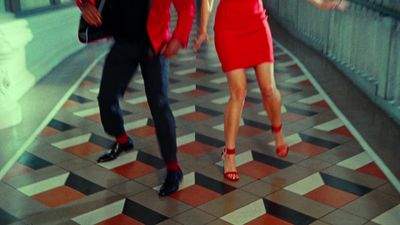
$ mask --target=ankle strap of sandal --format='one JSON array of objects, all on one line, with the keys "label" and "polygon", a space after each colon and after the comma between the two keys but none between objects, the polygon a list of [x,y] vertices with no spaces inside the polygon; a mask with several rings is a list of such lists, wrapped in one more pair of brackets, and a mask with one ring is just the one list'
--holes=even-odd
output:
[{"label": "ankle strap of sandal", "polygon": [[281,124],[277,126],[272,126],[271,129],[272,127],[272,132],[276,133],[281,131],[283,126],[282,124]]},{"label": "ankle strap of sandal", "polygon": [[229,155],[234,154],[235,154],[235,148],[225,148],[224,150],[225,154]]}]

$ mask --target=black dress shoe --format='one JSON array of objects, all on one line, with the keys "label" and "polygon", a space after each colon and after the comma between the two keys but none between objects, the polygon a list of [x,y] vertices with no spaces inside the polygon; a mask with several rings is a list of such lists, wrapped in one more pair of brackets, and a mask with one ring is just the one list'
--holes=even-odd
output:
[{"label": "black dress shoe", "polygon": [[126,151],[128,151],[134,148],[133,140],[129,139],[128,142],[123,144],[115,143],[112,149],[109,150],[104,154],[97,159],[97,162],[100,163],[109,161],[113,160],[117,158],[121,152]]},{"label": "black dress shoe", "polygon": [[181,169],[177,170],[179,171],[168,170],[167,172],[167,176],[164,183],[160,189],[159,194],[161,196],[166,196],[170,195],[175,192],[179,189],[179,185],[182,180],[183,176]]}]

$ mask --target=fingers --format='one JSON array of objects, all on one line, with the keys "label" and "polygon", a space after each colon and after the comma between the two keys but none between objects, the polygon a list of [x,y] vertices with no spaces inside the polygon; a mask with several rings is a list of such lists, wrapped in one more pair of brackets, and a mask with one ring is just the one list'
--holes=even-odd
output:
[{"label": "fingers", "polygon": [[337,8],[342,11],[346,10],[349,6],[349,2],[346,1],[342,1],[338,6]]},{"label": "fingers", "polygon": [[93,26],[101,26],[102,22],[101,14],[99,12],[94,5],[93,5],[89,3],[84,3],[81,8],[82,14],[83,19],[88,23]]},{"label": "fingers", "polygon": [[196,50],[200,49],[201,46],[204,41],[207,41],[208,43],[209,39],[207,34],[200,34],[196,40],[194,41],[194,45],[193,47],[194,51],[198,51]]},{"label": "fingers", "polygon": [[161,54],[165,56],[166,58],[170,58],[176,55],[182,46],[181,45],[176,39],[173,39],[168,42],[169,43],[165,46],[165,50],[163,47],[163,51],[162,49]]}]

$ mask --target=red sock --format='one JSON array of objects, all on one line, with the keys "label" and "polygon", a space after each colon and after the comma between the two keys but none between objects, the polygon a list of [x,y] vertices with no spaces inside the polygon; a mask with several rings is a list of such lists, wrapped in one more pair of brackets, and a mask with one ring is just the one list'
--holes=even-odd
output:
[{"label": "red sock", "polygon": [[173,162],[168,162],[167,165],[167,170],[169,170],[178,171],[179,169],[178,163],[175,161]]},{"label": "red sock", "polygon": [[120,144],[124,144],[128,142],[129,140],[129,138],[126,133],[121,136],[120,137],[116,137],[116,142]]}]

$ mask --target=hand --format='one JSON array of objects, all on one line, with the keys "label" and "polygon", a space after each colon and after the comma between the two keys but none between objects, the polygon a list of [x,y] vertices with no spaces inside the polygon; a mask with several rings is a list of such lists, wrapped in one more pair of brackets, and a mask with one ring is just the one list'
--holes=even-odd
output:
[{"label": "hand", "polygon": [[87,1],[82,1],[82,6],[81,4],[80,11],[81,9],[83,19],[90,25],[95,26],[101,26],[102,22],[101,14],[100,13],[95,6]]},{"label": "hand", "polygon": [[198,51],[198,48],[199,50],[201,46],[204,41],[207,41],[208,43],[209,39],[208,34],[206,32],[202,32],[200,33],[199,33],[195,41],[194,40],[194,45],[193,47],[194,51]]},{"label": "hand", "polygon": [[161,54],[165,56],[166,58],[170,58],[176,55],[178,52],[182,47],[181,43],[176,39],[174,38],[172,38],[169,42],[164,45],[161,51]]}]

